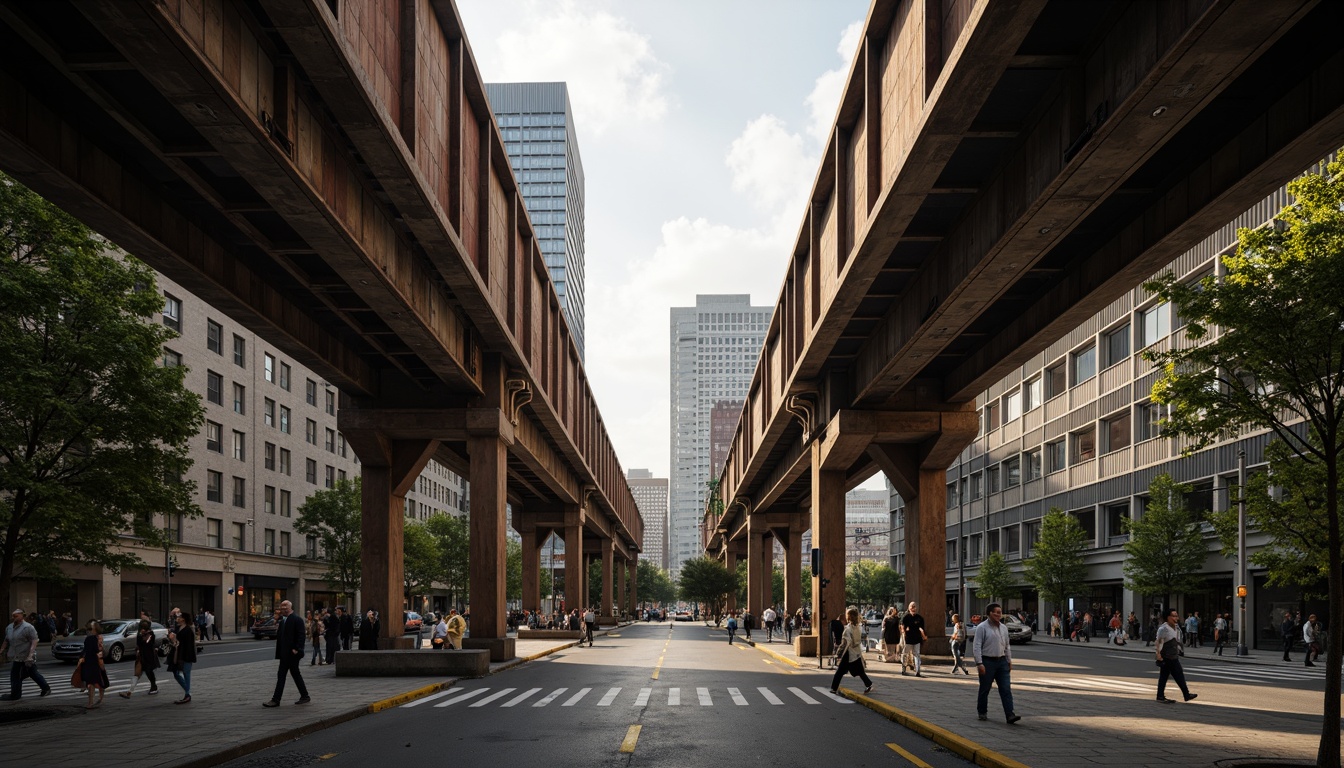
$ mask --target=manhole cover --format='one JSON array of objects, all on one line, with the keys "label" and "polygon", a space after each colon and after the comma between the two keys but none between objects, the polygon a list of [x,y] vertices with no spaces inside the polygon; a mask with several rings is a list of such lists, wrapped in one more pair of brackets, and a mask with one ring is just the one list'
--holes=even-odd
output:
[{"label": "manhole cover", "polygon": [[0,711],[0,726],[10,725],[42,720],[60,716],[62,712],[49,708],[39,709],[21,709]]}]

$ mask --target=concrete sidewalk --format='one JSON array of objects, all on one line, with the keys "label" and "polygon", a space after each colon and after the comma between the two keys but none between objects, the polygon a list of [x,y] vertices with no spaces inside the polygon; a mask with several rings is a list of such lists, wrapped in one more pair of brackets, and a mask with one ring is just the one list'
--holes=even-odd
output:
[{"label": "concrete sidewalk", "polygon": [[[1153,765],[1207,766],[1223,760],[1263,758],[1314,761],[1322,723],[1320,715],[1302,714],[1275,702],[1305,692],[1265,688],[1265,706],[1251,709],[1219,701],[1222,685],[1193,678],[1190,684],[1200,699],[1189,703],[1164,704],[1156,702],[1156,667],[1139,683],[1087,675],[1062,648],[1058,659],[1042,660],[1039,654],[1021,655],[1014,661],[1012,673],[1015,712],[1024,718],[1015,725],[1007,726],[996,689],[990,693],[988,721],[978,721],[975,710],[978,681],[968,658],[969,676],[951,675],[947,663],[925,663],[922,677],[902,676],[898,665],[878,662],[875,652],[866,655],[867,671],[875,686],[865,697],[861,680],[847,676],[840,686],[846,695],[941,743],[940,730],[1035,768],[1076,768],[1080,765],[1148,766]],[[779,661],[816,671],[817,658],[799,658],[790,644],[759,642],[754,647]],[[1090,650],[1154,654],[1151,647],[1111,646],[1092,642]],[[1311,708],[1319,707],[1321,693],[1311,692]],[[1079,645],[1047,639],[1035,645]],[[1250,662],[1226,655],[1229,665]],[[992,759],[976,761],[982,765],[1002,765]],[[1168,695],[1179,692],[1171,682]]]},{"label": "concrete sidewalk", "polygon": [[[39,698],[31,681],[25,681],[24,699],[16,703],[0,702],[0,743],[4,743],[4,764],[35,765],[49,761],[62,744],[96,748],[99,765],[106,768],[197,768],[214,765],[453,686],[457,677],[336,678],[334,666],[301,666],[301,671],[313,703],[295,706],[299,694],[289,679],[281,708],[261,707],[271,696],[276,681],[277,661],[270,660],[193,670],[191,704],[175,705],[183,690],[162,667],[157,672],[160,694],[148,697],[146,680],[129,701],[115,695],[127,686],[115,684],[107,690],[103,705],[86,712],[84,697],[54,696]],[[515,660],[490,664],[493,674],[575,645],[577,641],[518,640]],[[47,678],[56,693],[69,691],[67,679]],[[230,640],[251,642],[251,635],[239,635]],[[15,716],[38,719],[13,722]],[[612,626],[597,634],[620,629]]]}]

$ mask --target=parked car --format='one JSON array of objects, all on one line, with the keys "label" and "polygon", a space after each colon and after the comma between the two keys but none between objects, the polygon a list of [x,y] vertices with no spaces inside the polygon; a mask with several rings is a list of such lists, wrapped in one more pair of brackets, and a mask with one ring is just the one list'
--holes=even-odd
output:
[{"label": "parked car", "polygon": [[[136,636],[139,625],[139,619],[105,619],[99,621],[104,650],[104,661],[111,663],[119,662],[124,658],[133,658],[136,654]],[[53,655],[55,659],[66,662],[77,662],[82,656],[84,639],[89,632],[85,629],[80,629],[68,637],[58,639],[53,646]],[[156,647],[164,642],[168,635],[168,628],[154,621],[151,626],[156,638]]]},{"label": "parked car", "polygon": [[870,610],[864,615],[865,623],[869,626],[880,626],[882,622],[883,617],[881,613],[875,610]]},{"label": "parked car", "polygon": [[[1034,638],[1034,632],[1031,627],[1010,614],[1004,614],[1002,620],[1008,629],[1010,643],[1017,644],[1029,643]],[[968,622],[966,626],[967,640],[973,640],[976,627]],[[952,632],[952,627],[948,626],[945,632],[950,636]]]},{"label": "parked car", "polygon": [[422,628],[423,624],[423,619],[421,615],[413,611],[403,611],[404,625],[404,634],[414,634]]},{"label": "parked car", "polygon": [[258,618],[251,626],[250,631],[256,640],[269,639],[276,639],[278,634],[278,622],[274,616],[269,616],[262,618]]},{"label": "parked car", "polygon": [[693,614],[688,611],[676,611],[673,616],[674,621],[693,621]]}]

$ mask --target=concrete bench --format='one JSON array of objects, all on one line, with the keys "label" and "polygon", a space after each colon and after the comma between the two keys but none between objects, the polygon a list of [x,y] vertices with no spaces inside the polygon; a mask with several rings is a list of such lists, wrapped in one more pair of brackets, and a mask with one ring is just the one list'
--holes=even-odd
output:
[{"label": "concrete bench", "polygon": [[523,640],[550,640],[569,639],[576,640],[586,636],[583,631],[576,630],[530,629],[523,627],[518,630],[518,639]]},{"label": "concrete bench", "polygon": [[390,650],[344,651],[337,655],[336,677],[385,677],[404,676],[483,677],[489,673],[490,651],[482,649],[461,650]]}]

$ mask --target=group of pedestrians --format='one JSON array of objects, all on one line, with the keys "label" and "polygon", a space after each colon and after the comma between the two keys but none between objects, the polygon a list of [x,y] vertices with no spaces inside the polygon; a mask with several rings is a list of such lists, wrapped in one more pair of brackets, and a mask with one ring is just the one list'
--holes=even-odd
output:
[{"label": "group of pedestrians", "polygon": [[773,642],[776,636],[780,636],[788,643],[792,643],[793,635],[807,626],[805,609],[800,608],[792,616],[782,609],[778,609],[774,606],[768,606],[762,613],[758,624],[757,619],[747,608],[728,613],[725,624],[728,630],[728,642],[733,643],[738,630],[742,631],[746,640],[751,641],[751,632],[755,629],[765,630],[767,644]]}]

